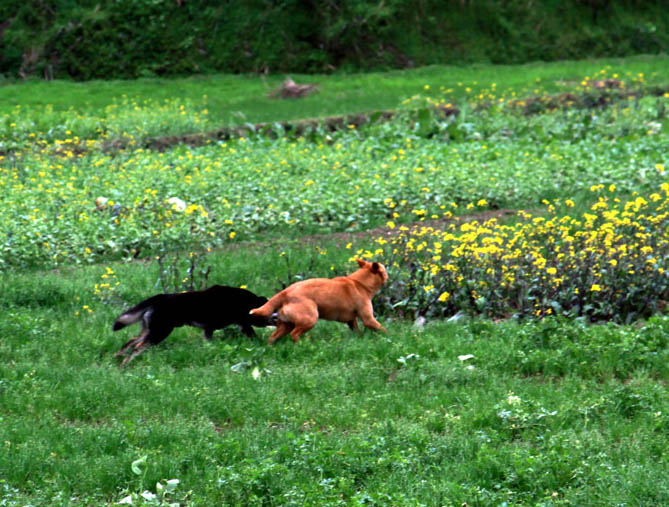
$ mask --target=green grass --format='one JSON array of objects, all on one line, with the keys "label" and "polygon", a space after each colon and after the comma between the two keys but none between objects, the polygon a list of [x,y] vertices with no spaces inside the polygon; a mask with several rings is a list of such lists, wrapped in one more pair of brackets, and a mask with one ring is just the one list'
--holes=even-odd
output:
[{"label": "green grass", "polygon": [[[0,404],[0,473],[5,503],[108,503],[147,489],[155,492],[156,481],[177,478],[181,481],[172,498],[194,504],[309,505],[371,503],[401,505],[488,504],[495,503],[534,504],[544,502],[573,504],[666,503],[669,498],[665,449],[669,398],[663,385],[667,377],[667,318],[658,318],[639,326],[595,326],[549,319],[539,323],[491,322],[464,319],[454,323],[428,322],[424,329],[407,322],[385,319],[388,334],[354,334],[341,324],[321,322],[296,345],[286,339],[271,348],[226,329],[210,344],[193,328],[180,328],[163,344],[151,349],[122,371],[111,356],[133,330],[111,333],[111,323],[124,305],[103,303],[91,294],[103,268],[90,268],[35,275],[4,275],[1,299]],[[236,284],[243,279],[252,290],[267,294],[286,271],[272,248],[256,248],[254,258],[245,249],[230,250],[213,257],[215,281]],[[114,266],[121,284],[119,297],[131,304],[153,292],[156,266],[136,263]],[[291,263],[304,271],[314,250],[290,249]],[[318,270],[342,259],[342,253],[330,248],[325,256],[317,255]],[[147,455],[143,475],[133,474],[131,463]],[[235,373],[231,368],[245,360],[251,364]],[[262,373],[257,381],[251,374],[256,365]],[[270,330],[257,330],[264,339]]]},{"label": "green grass", "polygon": [[527,88],[530,92],[536,84],[552,93],[563,90],[561,82],[577,85],[585,75],[594,76],[602,70],[623,68],[632,75],[643,73],[648,84],[666,84],[662,80],[669,72],[669,59],[665,56],[639,56],[621,59],[607,59],[516,65],[432,66],[410,70],[356,74],[312,75],[291,75],[295,81],[301,83],[318,83],[320,93],[301,100],[273,100],[266,97],[267,93],[280,84],[285,76],[227,75],[199,76],[177,79],[141,79],[130,81],[94,81],[79,83],[64,81],[44,82],[8,83],[0,87],[0,114],[15,114],[15,107],[20,105],[23,111],[42,108],[50,104],[57,111],[104,115],[105,108],[124,95],[141,103],[148,99],[158,102],[166,100],[188,103],[208,108],[210,121],[213,126],[234,124],[282,121],[378,110],[395,109],[400,101],[424,90],[426,84],[433,89],[452,88],[456,99],[462,99],[468,95],[464,89],[468,87],[475,91],[487,87],[494,82],[499,90]]}]

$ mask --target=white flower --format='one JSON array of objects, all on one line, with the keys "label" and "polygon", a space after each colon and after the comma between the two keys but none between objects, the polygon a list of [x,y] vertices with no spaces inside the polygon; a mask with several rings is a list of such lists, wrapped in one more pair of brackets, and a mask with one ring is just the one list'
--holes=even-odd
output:
[{"label": "white flower", "polygon": [[467,355],[459,355],[458,358],[461,361],[466,361],[466,360],[474,358],[474,355],[470,354],[465,354]]},{"label": "white flower", "polygon": [[186,203],[182,200],[177,197],[172,197],[168,199],[167,198],[166,202],[172,205],[172,209],[176,211],[183,212],[186,208]]}]

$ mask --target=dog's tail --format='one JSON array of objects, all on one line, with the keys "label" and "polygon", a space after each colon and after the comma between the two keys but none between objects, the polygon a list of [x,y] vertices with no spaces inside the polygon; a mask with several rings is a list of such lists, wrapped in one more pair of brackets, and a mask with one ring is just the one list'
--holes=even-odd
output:
[{"label": "dog's tail", "polygon": [[262,306],[258,308],[253,309],[249,312],[251,315],[269,320],[284,303],[285,301],[285,295],[283,291],[274,296]]},{"label": "dog's tail", "polygon": [[141,320],[145,313],[153,308],[160,296],[160,295],[144,300],[133,307],[127,310],[114,321],[113,327],[113,331],[119,330],[127,326],[135,323]]}]

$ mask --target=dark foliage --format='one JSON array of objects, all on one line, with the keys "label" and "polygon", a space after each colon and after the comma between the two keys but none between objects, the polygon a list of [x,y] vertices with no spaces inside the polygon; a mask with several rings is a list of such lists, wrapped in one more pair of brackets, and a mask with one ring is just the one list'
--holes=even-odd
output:
[{"label": "dark foliage", "polygon": [[320,2],[290,0],[209,2],[198,0],[29,0],[22,2],[0,2],[0,73],[10,76],[36,76],[46,78],[102,79],[215,72],[325,72],[336,69],[366,69],[397,68],[434,63],[461,63],[477,61],[508,63],[663,52],[669,48],[669,16],[661,1],[581,0],[536,2],[524,0],[461,0],[409,2],[405,0],[348,0]]}]

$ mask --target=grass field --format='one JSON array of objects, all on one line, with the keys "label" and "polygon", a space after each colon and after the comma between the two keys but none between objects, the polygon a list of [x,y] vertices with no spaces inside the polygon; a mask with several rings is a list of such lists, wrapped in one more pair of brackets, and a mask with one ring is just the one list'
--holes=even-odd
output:
[{"label": "grass field", "polygon": [[[664,57],[514,67],[434,68],[382,75],[328,77],[321,93],[300,104],[245,106],[243,101],[263,90],[258,78],[223,77],[134,83],[33,83],[2,86],[0,94],[6,100],[0,186],[0,505],[168,505],[661,505],[669,502],[666,450],[669,421],[668,371],[669,211],[667,95],[644,93],[653,87],[667,87]],[[111,332],[112,322],[124,309],[154,293],[218,283],[245,287],[266,296],[301,278],[353,272],[357,255],[386,262],[391,278],[374,305],[388,333],[353,333],[342,324],[321,322],[297,344],[285,339],[267,348],[268,329],[257,329],[258,339],[249,340],[230,327],[206,343],[196,328],[181,328],[122,370],[112,356],[136,329]],[[197,147],[179,145],[157,152],[140,148],[109,150],[99,141],[112,138],[104,109],[123,95],[176,105],[117,116],[113,132],[160,134],[160,123],[178,116],[186,92],[197,107],[207,85],[230,82],[226,104],[209,105],[211,126],[229,122],[235,107],[246,110],[250,122],[355,112],[358,98],[333,101],[329,87],[360,91],[360,109],[391,108],[398,112],[394,120],[335,132],[314,130],[304,135],[255,136]],[[540,104],[567,90],[554,82],[568,80],[570,93],[591,95],[595,75],[617,76],[640,95],[617,100],[605,107],[542,107],[527,115],[528,96]],[[440,116],[438,106],[452,100],[461,110],[457,118]],[[380,80],[392,84],[387,102],[372,101]],[[172,131],[183,134],[196,124],[193,115]],[[17,110],[41,111],[51,103],[47,116],[16,115]]]},{"label": "grass field", "polygon": [[[200,332],[190,327],[176,331],[164,344],[144,354],[129,369],[119,370],[111,356],[130,331],[112,335],[110,327],[121,306],[101,303],[90,290],[106,269],[94,267],[46,274],[4,277],[1,359],[3,500],[9,504],[95,504],[114,501],[149,490],[155,493],[157,480],[180,479],[172,500],[196,504],[347,504],[366,503],[416,505],[515,503],[520,504],[664,504],[669,496],[664,455],[669,401],[666,390],[669,320],[657,317],[641,326],[592,326],[581,321],[499,322],[463,319],[450,323],[431,321],[421,328],[402,320],[385,318],[388,334],[351,334],[346,326],[322,322],[297,345],[285,340],[273,348],[226,330],[212,343],[203,343]],[[267,295],[277,286],[271,280],[288,276],[271,247],[252,251],[237,249],[212,257],[217,281],[247,285]],[[150,293],[157,273],[141,264],[114,266],[120,298],[135,301]],[[132,472],[131,463],[147,456],[139,476]],[[323,270],[338,258],[330,253],[318,262]],[[307,262],[294,261],[296,269],[305,269]]]},{"label": "grass field", "polygon": [[232,124],[284,121],[370,111],[395,109],[403,99],[425,91],[426,85],[433,90],[451,90],[450,97],[459,102],[489,88],[493,83],[500,94],[510,90],[525,96],[543,92],[556,93],[576,88],[586,75],[593,79],[602,78],[602,71],[627,79],[640,77],[649,85],[666,85],[662,78],[669,73],[669,59],[665,56],[641,56],[632,58],[503,66],[479,65],[470,67],[434,66],[416,69],[381,73],[291,76],[298,83],[319,83],[319,93],[301,100],[273,100],[266,96],[284,80],[283,76],[229,75],[199,76],[171,80],[143,79],[132,81],[51,82],[31,81],[19,84],[9,83],[0,86],[0,133],[6,133],[3,128],[15,123],[27,122],[26,129],[36,135],[41,131],[44,136],[58,135],[57,139],[64,139],[72,134],[83,138],[101,128],[115,136],[127,132],[153,135],[180,134],[213,129]]}]

